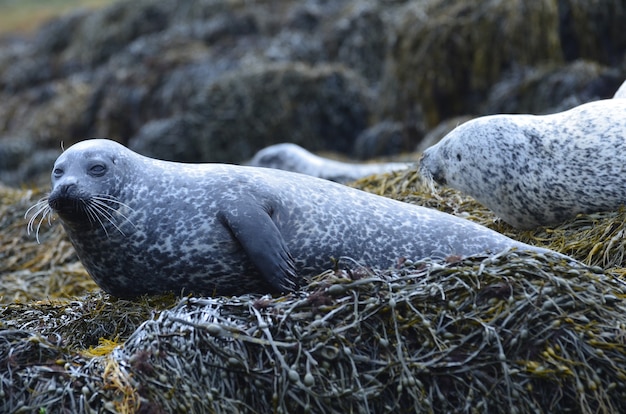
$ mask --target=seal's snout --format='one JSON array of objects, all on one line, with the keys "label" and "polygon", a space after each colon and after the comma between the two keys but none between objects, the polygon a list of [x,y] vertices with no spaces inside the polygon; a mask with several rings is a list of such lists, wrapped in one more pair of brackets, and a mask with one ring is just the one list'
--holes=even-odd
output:
[{"label": "seal's snout", "polygon": [[67,196],[75,192],[76,188],[76,183],[67,183],[59,186],[59,192],[61,196]]},{"label": "seal's snout", "polygon": [[57,184],[48,198],[48,203],[52,210],[60,214],[73,214],[80,210],[79,206],[81,198],[79,192],[78,186],[76,182],[71,181]]},{"label": "seal's snout", "polygon": [[443,171],[436,161],[436,157],[434,157],[431,153],[432,150],[430,148],[425,151],[420,159],[419,164],[419,170],[422,176],[437,183],[441,185],[445,185],[447,184],[445,176]]},{"label": "seal's snout", "polygon": [[447,181],[441,169],[434,170],[431,174],[432,180],[441,185],[447,185]]}]

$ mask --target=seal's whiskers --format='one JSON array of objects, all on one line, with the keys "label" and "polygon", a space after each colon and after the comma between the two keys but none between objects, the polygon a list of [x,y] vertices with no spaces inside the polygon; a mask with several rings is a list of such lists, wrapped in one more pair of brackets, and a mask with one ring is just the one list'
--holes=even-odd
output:
[{"label": "seal's whiskers", "polygon": [[420,175],[422,179],[421,181],[429,188],[430,192],[434,195],[438,194],[438,191],[436,186],[432,174],[428,171],[425,170],[423,171],[420,170]]},{"label": "seal's whiskers", "polygon": [[96,217],[96,218],[105,232],[108,239],[109,235],[104,224],[104,220],[110,223],[121,235],[125,237],[126,235],[121,229],[117,223],[116,224],[116,219],[113,213],[117,213],[123,217],[126,220],[130,222],[124,215],[120,213],[115,209],[103,202],[101,198],[95,197],[91,197],[86,207],[90,214]]},{"label": "seal's whiskers", "polygon": [[[27,218],[32,211],[34,211],[28,222],[27,229],[27,234],[31,235],[30,234],[34,231],[36,235],[36,239],[38,243],[40,243],[39,236],[39,231],[43,222],[47,219],[49,225],[51,226],[52,210],[48,204],[48,195],[39,200],[25,212],[24,218]],[[41,217],[35,229],[34,223],[40,215]]]},{"label": "seal's whiskers", "polygon": [[[83,209],[87,216],[90,223],[94,225],[97,221],[105,233],[107,238],[109,238],[109,234],[104,223],[100,217],[100,209],[96,206],[94,206],[94,202],[90,199],[89,201],[83,201]],[[111,222],[111,220],[107,218],[108,221]],[[116,225],[112,223],[114,226]]]},{"label": "seal's whiskers", "polygon": [[[120,201],[112,196],[107,195],[105,196],[93,196],[91,199],[101,207],[111,211],[112,213],[108,213],[108,216],[113,220],[113,213],[114,213],[120,216],[131,225],[136,228],[135,224],[130,220],[128,216],[122,213],[117,209],[106,203],[115,203],[127,209],[132,212],[135,210],[127,204]],[[105,213],[105,211],[102,212]]]},{"label": "seal's whiskers", "polygon": [[132,207],[125,203],[123,203],[114,197],[108,195],[106,196],[93,196],[90,201],[97,207],[98,211],[104,215],[110,223],[116,227],[120,233],[124,234],[116,225],[113,221],[115,220],[115,215],[119,216],[135,228],[137,228],[130,218],[119,210],[119,208],[115,208],[108,203],[114,203],[119,206],[124,207],[130,211],[135,211]]}]

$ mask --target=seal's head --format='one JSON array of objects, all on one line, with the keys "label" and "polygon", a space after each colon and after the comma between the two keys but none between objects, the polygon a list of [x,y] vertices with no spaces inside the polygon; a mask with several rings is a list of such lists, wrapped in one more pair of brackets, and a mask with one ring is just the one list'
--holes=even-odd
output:
[{"label": "seal's head", "polygon": [[107,140],[88,140],[75,144],[59,156],[54,165],[51,176],[52,190],[47,200],[49,206],[62,220],[66,225],[75,226],[94,225],[104,228],[104,222],[112,223],[111,219],[120,206],[119,195],[124,176],[127,171],[121,164],[125,164],[125,148],[116,142]]},{"label": "seal's head", "polygon": [[479,135],[476,120],[458,126],[444,137],[440,142],[424,151],[419,163],[420,173],[426,178],[432,180],[441,185],[451,185],[463,178],[463,175],[467,173],[464,167],[464,158],[468,156],[474,156],[473,152],[477,151]]},{"label": "seal's head", "polygon": [[[523,149],[526,142],[532,142],[532,137],[525,136],[526,130],[521,130],[519,124],[528,122],[522,116],[518,115],[517,126],[510,116],[502,115],[493,115],[473,119],[458,126],[449,133],[438,143],[425,150],[420,161],[420,172],[423,177],[472,195],[479,200],[484,192],[491,193],[499,188],[499,182],[506,179],[512,163],[518,162],[523,165],[526,161]],[[528,129],[529,134],[533,131]]]}]

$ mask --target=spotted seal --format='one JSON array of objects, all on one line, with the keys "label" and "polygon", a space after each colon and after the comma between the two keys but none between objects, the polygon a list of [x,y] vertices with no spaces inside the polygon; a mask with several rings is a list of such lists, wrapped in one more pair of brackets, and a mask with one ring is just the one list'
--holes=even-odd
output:
[{"label": "spotted seal", "polygon": [[509,224],[521,229],[557,224],[578,214],[613,210],[626,203],[626,99],[608,99],[588,103],[560,113],[539,116],[529,115],[496,115],[481,117],[467,122],[452,130],[442,141],[424,151],[419,167],[422,175],[472,196]]},{"label": "spotted seal", "polygon": [[116,296],[125,297],[169,291],[227,295],[255,292],[286,292],[296,289],[303,279],[332,267],[331,258],[347,257],[363,265],[378,268],[390,268],[399,258],[417,259],[429,257],[465,256],[514,248],[544,253],[548,250],[523,244],[470,221],[441,212],[377,196],[336,183],[300,174],[257,167],[218,164],[187,164],[162,161],[140,155],[113,141],[97,139],[79,142],[61,153],[52,170],[52,192],[33,207],[29,224],[31,230],[54,212],[58,215],[85,268],[102,289]]},{"label": "spotted seal", "polygon": [[411,167],[412,163],[346,163],[318,156],[293,143],[282,143],[269,146],[257,152],[247,164],[251,166],[272,168],[301,173],[308,175],[342,183],[356,180],[371,175],[403,170]]}]

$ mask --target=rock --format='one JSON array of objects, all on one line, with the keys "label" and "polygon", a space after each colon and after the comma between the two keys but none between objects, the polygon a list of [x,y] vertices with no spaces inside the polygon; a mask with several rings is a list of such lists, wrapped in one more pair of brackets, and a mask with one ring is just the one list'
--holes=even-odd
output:
[{"label": "rock", "polygon": [[49,182],[49,177],[55,160],[61,152],[60,146],[56,149],[52,149],[38,150],[36,143],[27,137],[5,137],[0,139],[0,178],[0,182],[7,185],[18,186],[24,183],[28,183],[36,185],[42,185]]},{"label": "rock", "polygon": [[375,83],[379,81],[382,75],[388,43],[387,28],[382,16],[385,5],[375,4],[364,2],[356,2],[347,7],[348,12],[337,21],[327,36],[324,43],[324,49],[329,55],[331,60],[335,60],[356,71],[369,81]]},{"label": "rock", "polygon": [[625,82],[621,84],[621,85],[614,95],[613,98],[619,99],[623,99],[626,98],[626,80]]},{"label": "rock", "polygon": [[57,147],[61,141],[71,144],[86,134],[92,121],[88,109],[93,97],[93,90],[89,78],[77,76],[43,84],[29,89],[18,94],[5,96],[3,103],[0,107],[0,135],[22,137],[26,136],[34,140],[40,148],[46,148]]},{"label": "rock", "polygon": [[[481,115],[487,112],[550,112],[613,93],[626,76],[626,45],[623,28],[625,8],[613,0],[540,0],[529,2],[523,0],[470,2],[462,0],[349,0],[320,0],[256,2],[224,0],[141,0],[120,2],[99,10],[81,10],[49,22],[31,37],[0,37],[0,140],[29,139],[37,150],[56,150],[61,140],[67,145],[87,137],[108,137],[150,152],[154,156],[193,161],[242,161],[263,147],[287,140],[315,151],[336,151],[365,158],[413,149],[429,130],[459,115]],[[19,171],[0,164],[0,169],[17,177]]]},{"label": "rock", "polygon": [[36,54],[41,55],[48,55],[61,53],[71,44],[81,38],[77,31],[87,16],[91,15],[92,11],[85,9],[78,9],[67,14],[51,20],[44,24],[37,32],[33,41],[32,47]]},{"label": "rock", "polygon": [[368,128],[360,133],[357,138],[354,147],[354,154],[355,158],[365,160],[383,156],[389,156],[412,150],[414,146],[410,143],[404,127],[402,123],[390,121],[383,121]]},{"label": "rock", "polygon": [[178,3],[174,0],[138,0],[130,2],[122,1],[115,3],[111,6],[94,11],[81,21],[73,36],[72,41],[64,51],[64,61],[75,61],[79,66],[91,68],[104,62],[113,55],[121,50],[132,41],[140,36],[164,30],[170,24]]},{"label": "rock", "polygon": [[623,1],[605,0],[598,0],[591,2],[584,0],[559,0],[558,4],[559,8],[559,33],[564,55],[567,60],[575,60],[579,59],[592,60],[605,65],[614,66],[622,61],[626,47],[626,32],[623,25],[626,20],[626,6]]},{"label": "rock", "polygon": [[323,149],[350,154],[357,136],[367,126],[371,102],[367,87],[362,78],[341,66],[333,65],[323,65],[311,66],[303,64],[286,63],[247,68],[226,74],[210,84],[191,98],[190,112],[195,118],[202,120],[201,136],[194,145],[200,149],[202,159],[206,161],[239,162],[252,157],[256,151],[273,144],[287,141],[306,146],[312,151]]},{"label": "rock", "polygon": [[198,120],[194,120],[190,115],[182,115],[169,118],[152,120],[142,126],[136,135],[131,138],[128,143],[129,148],[144,155],[165,160],[180,162],[189,162],[200,161],[198,144],[201,142],[202,123]]},{"label": "rock", "polygon": [[432,128],[444,119],[454,116],[474,112],[504,71],[515,66],[533,65],[542,62],[560,63],[563,59],[558,30],[558,7],[554,0],[540,0],[529,2],[524,0],[469,2],[462,0],[433,0],[425,2],[412,3],[395,32],[396,39],[391,50],[391,61],[385,73],[382,88],[382,115],[401,120],[408,115],[423,110],[427,125]]},{"label": "rock", "polygon": [[607,67],[594,62],[580,60],[563,66],[540,66],[511,72],[495,85],[491,91],[482,112],[490,114],[501,113],[523,113],[542,114],[560,112],[590,101],[610,98],[618,87],[624,76],[619,69]]}]

